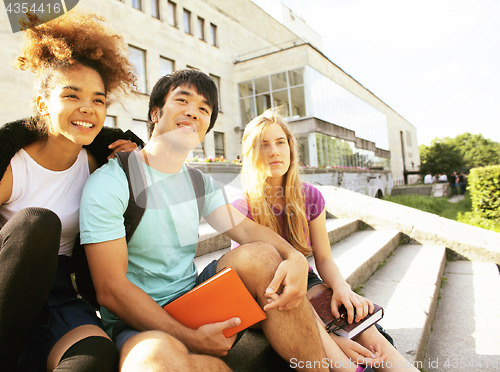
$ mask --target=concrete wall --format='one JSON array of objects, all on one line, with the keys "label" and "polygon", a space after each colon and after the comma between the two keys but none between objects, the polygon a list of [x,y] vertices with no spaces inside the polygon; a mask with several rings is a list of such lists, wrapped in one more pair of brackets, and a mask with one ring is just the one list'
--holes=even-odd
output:
[{"label": "concrete wall", "polygon": [[[390,194],[392,189],[392,179],[391,172],[387,171],[363,170],[343,169],[303,168],[300,179],[313,185],[328,186],[336,186],[372,197],[376,197],[380,190],[383,195]],[[229,199],[235,196],[243,187],[240,175],[241,170],[241,166],[228,163],[205,163],[193,162],[188,164],[198,169],[207,174],[210,174],[216,181],[225,186]]]}]

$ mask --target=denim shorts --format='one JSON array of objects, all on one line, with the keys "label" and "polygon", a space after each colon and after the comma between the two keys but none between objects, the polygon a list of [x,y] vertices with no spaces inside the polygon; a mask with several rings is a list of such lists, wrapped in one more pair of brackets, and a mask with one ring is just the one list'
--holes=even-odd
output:
[{"label": "denim shorts", "polygon": [[308,291],[313,287],[320,284],[325,284],[313,270],[311,269],[308,273],[308,278],[307,289]]}]

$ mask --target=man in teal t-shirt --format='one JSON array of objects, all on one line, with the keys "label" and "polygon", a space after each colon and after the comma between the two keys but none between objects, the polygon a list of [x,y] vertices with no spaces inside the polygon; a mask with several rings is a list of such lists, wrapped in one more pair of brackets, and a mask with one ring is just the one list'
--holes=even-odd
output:
[{"label": "man in teal t-shirt", "polygon": [[[237,317],[220,323],[205,325],[196,330],[183,326],[162,309],[165,304],[183,294],[224,267],[231,266],[238,274],[249,291],[266,312],[267,319],[260,323],[273,348],[286,360],[323,361],[325,355],[313,313],[305,296],[308,265],[304,256],[271,230],[248,219],[226,202],[221,188],[209,176],[203,176],[205,185],[205,201],[201,214],[213,228],[241,244],[240,248],[232,251],[207,266],[199,277],[193,260],[196,252],[199,222],[196,197],[184,162],[190,151],[196,147],[215,123],[218,113],[217,87],[205,73],[193,69],[175,72],[160,79],[151,93],[149,109],[149,124],[150,141],[137,155],[145,174],[148,187],[147,208],[127,247],[123,216],[128,204],[129,192],[126,176],[117,161],[113,160],[90,176],[83,193],[80,213],[81,239],[85,247],[106,330],[116,343],[121,355],[120,365],[122,370],[161,370],[167,366],[172,370],[193,371],[228,370],[227,366],[215,356],[227,355],[237,336],[226,338],[222,331],[240,324]],[[327,370],[320,367],[309,370]]]}]

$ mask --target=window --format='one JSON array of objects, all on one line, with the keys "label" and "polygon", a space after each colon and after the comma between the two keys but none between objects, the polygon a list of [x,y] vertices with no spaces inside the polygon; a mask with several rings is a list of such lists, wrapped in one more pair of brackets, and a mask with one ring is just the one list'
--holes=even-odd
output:
[{"label": "window", "polygon": [[167,20],[169,24],[175,27],[177,27],[176,7],[176,3],[172,2],[173,1],[168,1],[167,14]]},{"label": "window", "polygon": [[166,75],[171,74],[174,70],[174,61],[170,59],[164,57],[160,57],[160,76],[162,77]]},{"label": "window", "polygon": [[147,142],[148,138],[147,123],[147,121],[138,119],[133,119],[132,127],[132,131],[140,138],[145,142]]},{"label": "window", "polygon": [[210,26],[210,43],[215,46],[217,46],[217,26],[211,23]]},{"label": "window", "polygon": [[222,111],[221,106],[221,99],[220,82],[220,77],[210,74],[209,76],[214,82],[217,87],[218,95],[218,101],[219,111]]},{"label": "window", "polygon": [[132,0],[132,6],[137,9],[142,10],[142,0]]},{"label": "window", "polygon": [[240,100],[241,125],[244,127],[249,121],[269,108],[281,107],[283,116],[295,119],[306,116],[304,78],[304,68],[299,68],[283,72],[258,78],[238,84],[238,88]]},{"label": "window", "polygon": [[151,15],[156,18],[160,19],[160,5],[159,0],[151,0]]},{"label": "window", "polygon": [[138,77],[137,85],[138,87],[138,92],[143,93],[147,93],[146,70],[146,52],[143,50],[129,45],[129,54],[130,60],[134,66],[136,70]]},{"label": "window", "polygon": [[224,146],[224,133],[220,132],[214,132],[214,138],[215,156],[217,157],[221,157],[219,156],[225,157]]},{"label": "window", "polygon": [[189,34],[192,34],[191,21],[191,13],[189,10],[185,9],[184,9],[183,13],[184,27],[184,31]]},{"label": "window", "polygon": [[198,18],[198,38],[201,40],[205,40],[205,31],[204,33],[205,22],[203,18],[199,17]]},{"label": "window", "polygon": [[109,127],[116,127],[116,116],[106,116],[104,124],[104,126]]}]

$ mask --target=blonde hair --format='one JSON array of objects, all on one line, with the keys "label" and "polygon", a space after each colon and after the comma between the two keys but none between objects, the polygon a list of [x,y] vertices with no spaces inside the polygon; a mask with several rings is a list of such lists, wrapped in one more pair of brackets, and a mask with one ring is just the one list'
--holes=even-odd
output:
[{"label": "blonde hair", "polygon": [[286,135],[290,149],[290,163],[289,168],[284,177],[285,217],[285,229],[284,234],[287,241],[304,255],[308,255],[311,251],[309,244],[309,232],[305,209],[305,199],[302,184],[299,178],[299,160],[298,143],[284,119],[280,114],[278,109],[269,109],[252,120],[245,128],[242,141],[242,155],[243,159],[242,178],[246,191],[250,212],[255,222],[268,227],[281,235],[281,228],[278,220],[272,209],[272,205],[267,201],[271,197],[270,192],[268,168],[263,155],[261,146],[265,131],[271,126],[276,124],[282,128]]}]

